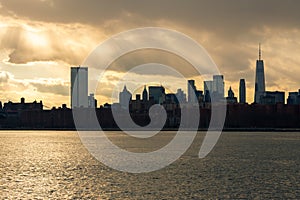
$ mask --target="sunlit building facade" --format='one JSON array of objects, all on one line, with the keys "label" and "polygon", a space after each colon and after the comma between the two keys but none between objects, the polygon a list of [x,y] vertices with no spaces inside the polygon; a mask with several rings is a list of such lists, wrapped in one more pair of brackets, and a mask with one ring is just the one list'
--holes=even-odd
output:
[{"label": "sunlit building facade", "polygon": [[87,108],[88,106],[88,68],[86,67],[71,67],[71,108]]}]

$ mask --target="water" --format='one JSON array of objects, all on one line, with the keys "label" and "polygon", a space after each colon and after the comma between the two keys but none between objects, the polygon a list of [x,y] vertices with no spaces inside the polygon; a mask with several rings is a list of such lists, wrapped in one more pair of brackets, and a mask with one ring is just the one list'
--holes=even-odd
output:
[{"label": "water", "polygon": [[[300,199],[300,133],[223,133],[214,150],[205,159],[198,159],[198,154],[203,137],[203,133],[199,133],[190,149],[178,160],[170,166],[155,172],[144,174],[132,174],[116,171],[105,166],[93,158],[82,145],[76,132],[34,131],[1,131],[0,136],[0,199],[229,199],[268,199],[272,198],[287,199]],[[118,132],[109,132],[110,139],[116,144],[131,151],[145,152],[159,148],[164,145],[174,136],[174,132],[163,132],[147,142],[137,139],[129,139]]]}]

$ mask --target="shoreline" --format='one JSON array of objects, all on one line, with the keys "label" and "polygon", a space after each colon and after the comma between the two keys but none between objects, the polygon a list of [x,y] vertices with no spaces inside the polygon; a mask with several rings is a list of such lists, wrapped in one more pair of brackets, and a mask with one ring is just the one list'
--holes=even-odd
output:
[{"label": "shoreline", "polygon": [[[300,132],[300,128],[226,128],[221,131],[223,132]],[[5,131],[99,131],[99,129],[85,129],[65,128],[0,128],[0,132]],[[178,129],[172,128],[164,128],[166,129],[158,130],[160,129],[154,130],[156,129],[150,130],[143,130],[125,129],[123,130],[130,131],[178,131]],[[122,130],[114,128],[106,128],[101,130],[105,132],[108,131],[119,131],[121,132]],[[204,132],[208,131],[208,129],[204,128],[206,129],[201,128],[201,129],[196,130],[200,132]],[[195,130],[186,129],[182,129],[182,131],[193,131]],[[209,130],[211,131],[217,131],[219,130],[213,129]]]}]

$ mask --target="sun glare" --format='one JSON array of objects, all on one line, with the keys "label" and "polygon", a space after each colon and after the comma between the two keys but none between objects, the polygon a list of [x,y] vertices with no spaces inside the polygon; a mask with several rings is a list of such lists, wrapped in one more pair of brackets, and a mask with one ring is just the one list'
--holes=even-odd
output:
[{"label": "sun glare", "polygon": [[7,28],[8,26],[8,25],[4,23],[0,23],[0,28]]},{"label": "sun glare", "polygon": [[32,32],[27,32],[26,37],[26,38],[31,45],[38,47],[44,47],[48,45],[48,41],[46,37],[40,33]]}]

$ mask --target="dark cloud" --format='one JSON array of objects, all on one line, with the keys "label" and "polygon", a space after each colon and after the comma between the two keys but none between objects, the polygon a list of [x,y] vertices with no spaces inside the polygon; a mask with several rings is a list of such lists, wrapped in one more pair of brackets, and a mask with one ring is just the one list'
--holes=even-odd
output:
[{"label": "dark cloud", "polygon": [[44,93],[48,93],[56,95],[67,96],[69,96],[69,86],[60,84],[53,84],[37,83],[32,83],[30,84],[36,88],[38,92]]},{"label": "dark cloud", "polygon": [[[300,6],[300,1],[294,0],[288,0],[284,1],[280,0],[229,0],[225,1],[213,0],[192,0],[188,1],[176,0],[168,0],[162,1],[154,0],[150,1],[130,0],[119,0],[115,1],[103,0],[89,0],[85,1],[73,0],[31,0],[21,1],[17,0],[1,1],[2,6],[2,10],[7,13],[12,13],[17,17],[36,21],[60,23],[79,23],[92,25],[100,29],[108,34],[112,34],[129,28],[145,26],[156,26],[162,23],[170,24],[181,31],[194,34],[194,36],[201,35],[205,31],[212,34],[208,40],[201,38],[198,39],[209,51],[218,65],[226,68],[225,72],[234,70],[239,71],[249,69],[249,58],[256,58],[256,48],[240,45],[244,43],[256,44],[267,39],[263,33],[266,27],[270,27],[276,31],[288,29],[300,29],[300,13],[298,9]],[[67,47],[62,45],[56,45],[64,42],[59,39],[63,37],[53,31],[51,38],[53,50],[51,54],[46,55],[39,52],[32,52],[32,50],[24,47],[19,39],[20,30],[8,30],[7,43],[13,46],[15,50],[10,54],[10,61],[16,63],[23,63],[27,61],[63,60],[71,64],[77,64],[87,55],[83,55],[90,50],[78,54]],[[83,31],[74,29],[74,32]],[[30,52],[29,55],[24,52]]]},{"label": "dark cloud", "polygon": [[[78,0],[0,0],[0,12],[2,16],[8,16],[17,20],[21,19],[30,25],[38,23],[48,22],[45,27],[52,23],[56,26],[47,29],[44,34],[50,42],[45,49],[33,48],[24,41],[24,27],[15,26],[7,29],[6,33],[1,36],[0,47],[10,49],[9,62],[16,63],[24,63],[34,61],[62,60],[70,64],[80,64],[95,45],[104,39],[91,34],[97,30],[109,37],[113,34],[132,28],[148,26],[159,26],[176,29],[192,37],[204,46],[225,76],[226,81],[238,83],[239,78],[246,78],[248,86],[253,88],[255,62],[257,58],[257,47],[259,42],[267,46],[264,55],[266,62],[266,71],[270,74],[266,74],[267,86],[277,87],[281,77],[293,79],[293,89],[300,83],[298,79],[300,61],[295,52],[300,52],[299,34],[300,30],[300,1],[296,0],[193,0],[186,1],[180,0],[166,0],[162,1],[156,0],[147,1],[135,0],[88,0],[84,1]],[[126,55],[112,64],[111,69],[117,71],[126,71],[134,66],[149,62],[155,62],[172,66],[176,69],[185,69],[189,64],[173,55],[164,53],[159,55],[152,52]],[[193,76],[193,71],[185,70],[186,76]],[[57,88],[60,94],[65,94],[66,90]],[[93,30],[85,30],[85,26],[96,28]],[[268,71],[269,66],[275,69]],[[114,76],[108,81],[114,81]],[[94,46],[89,44],[94,42]],[[79,23],[80,28],[76,27]]]},{"label": "dark cloud", "polygon": [[[121,57],[111,64],[108,70],[126,72],[132,69],[137,66],[149,63],[156,63],[168,66],[172,68],[177,71],[185,77],[190,77],[195,76],[200,74],[192,65],[182,58],[176,55],[166,51],[151,49],[145,50],[140,50],[129,53]],[[159,71],[148,69],[150,70],[135,71],[135,73],[145,75],[162,75],[167,73],[163,71]]]},{"label": "dark cloud", "polygon": [[191,0],[187,1],[177,0],[167,0],[163,1],[155,0],[150,1],[130,0],[118,0],[114,1],[106,0],[89,0],[85,1],[77,0],[45,0],[41,1],[33,0],[26,0],[22,1],[16,0],[1,1],[4,10],[9,11],[20,17],[28,18],[34,20],[51,22],[74,23],[84,23],[98,25],[102,25],[108,20],[118,19],[125,21],[137,21],[141,18],[145,20],[169,20],[192,27],[196,27],[200,29],[205,29],[218,30],[223,33],[227,32],[234,35],[243,30],[248,30],[254,27],[272,26],[285,27],[300,27],[299,21],[300,15],[299,9],[300,3],[298,0],[242,0],[229,0],[225,1],[213,0]]}]

